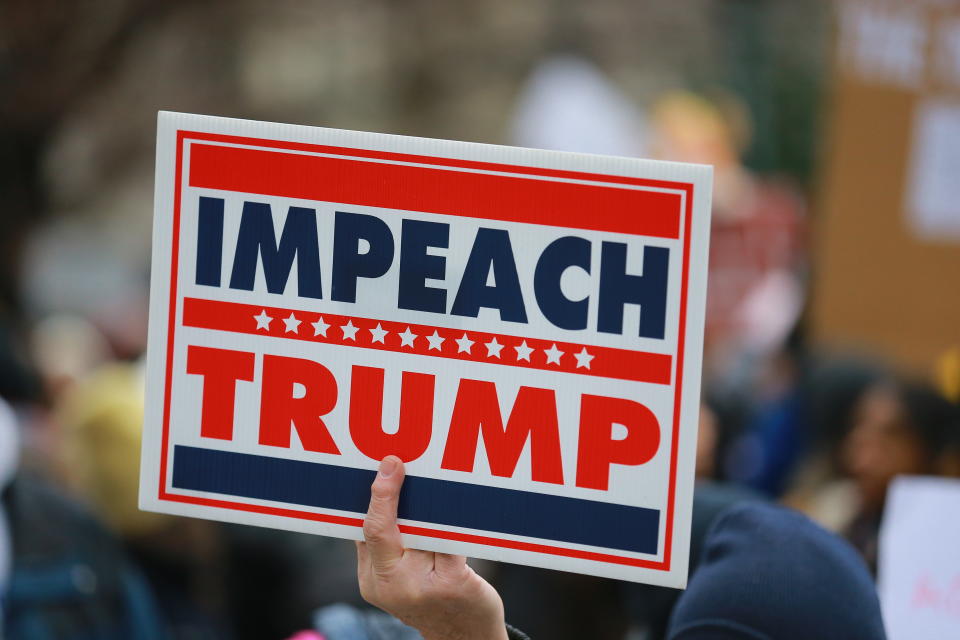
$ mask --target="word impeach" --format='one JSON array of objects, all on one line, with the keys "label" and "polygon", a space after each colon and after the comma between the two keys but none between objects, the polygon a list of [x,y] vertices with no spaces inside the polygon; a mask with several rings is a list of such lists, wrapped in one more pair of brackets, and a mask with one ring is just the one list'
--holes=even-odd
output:
[{"label": "word impeach", "polygon": [[[527,314],[509,230],[481,227],[476,232],[450,305],[446,288],[427,286],[427,279],[445,282],[447,256],[430,251],[449,248],[450,223],[402,219],[399,249],[389,226],[378,216],[336,211],[332,230],[333,246],[331,254],[322,256],[331,267],[331,301],[355,303],[359,278],[379,280],[397,265],[396,308],[477,318],[481,307],[497,310],[502,321],[528,323]],[[271,207],[266,203],[245,201],[242,208],[229,285],[233,289],[253,291],[260,261],[268,293],[284,294],[295,259],[298,271],[297,296],[322,299],[321,264],[316,210],[290,206],[278,242]],[[664,338],[669,248],[644,247],[642,275],[626,274],[627,244],[619,242],[602,242],[598,282],[590,284],[598,295],[597,331],[619,334],[623,331],[623,307],[627,303],[640,305],[639,337]],[[558,328],[573,330],[587,329],[589,296],[572,301],[562,290],[561,280],[568,269],[577,269],[590,276],[593,249],[590,240],[568,234],[551,242],[540,252],[530,280],[538,308],[544,318]],[[224,200],[200,196],[196,280],[199,285],[220,286],[223,263]],[[378,292],[384,289],[379,281],[369,285]]]},{"label": "word impeach", "polygon": [[357,538],[376,463],[393,453],[409,464],[399,515],[408,544],[424,548],[672,585],[684,584],[702,325],[703,263],[705,249],[704,202],[693,195],[710,173],[687,167],[686,181],[667,180],[678,166],[434,142],[162,113],[158,142],[158,176],[146,419],[141,500],[143,508]]}]

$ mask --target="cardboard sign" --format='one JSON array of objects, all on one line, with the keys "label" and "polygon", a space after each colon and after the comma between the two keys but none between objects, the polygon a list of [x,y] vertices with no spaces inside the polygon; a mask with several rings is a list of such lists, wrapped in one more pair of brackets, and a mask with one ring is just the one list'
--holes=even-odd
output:
[{"label": "cardboard sign", "polygon": [[920,638],[935,640],[956,639],[960,630],[960,500],[960,480],[929,477],[899,477],[890,487],[879,540],[878,573],[879,592],[888,636],[893,640]]},{"label": "cardboard sign", "polygon": [[407,546],[672,586],[685,585],[699,394],[711,171],[705,167],[163,113],[159,115],[146,418],[140,500],[144,509],[358,539],[377,462],[390,453],[405,459],[408,471],[399,513]]},{"label": "cardboard sign", "polygon": [[838,3],[834,69],[824,127],[828,137],[822,151],[815,238],[810,325],[817,344],[876,354],[906,369],[926,375],[946,354],[960,346],[960,298],[953,283],[960,271],[960,180],[957,176],[960,148],[960,2],[892,2],[888,0],[843,0]]}]

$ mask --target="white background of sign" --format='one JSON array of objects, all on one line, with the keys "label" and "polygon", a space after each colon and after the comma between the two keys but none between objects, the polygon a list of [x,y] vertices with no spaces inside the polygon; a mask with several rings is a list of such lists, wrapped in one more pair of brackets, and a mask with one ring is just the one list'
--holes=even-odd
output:
[{"label": "white background of sign", "polygon": [[881,604],[888,636],[892,640],[922,639],[927,640],[954,640],[960,633],[960,480],[928,477],[900,477],[894,481],[889,491],[880,536],[878,575]]},{"label": "white background of sign", "polygon": [[941,100],[921,104],[916,113],[913,134],[907,208],[911,225],[917,236],[931,242],[943,242],[960,241],[960,178],[957,173],[960,166],[960,103]]}]

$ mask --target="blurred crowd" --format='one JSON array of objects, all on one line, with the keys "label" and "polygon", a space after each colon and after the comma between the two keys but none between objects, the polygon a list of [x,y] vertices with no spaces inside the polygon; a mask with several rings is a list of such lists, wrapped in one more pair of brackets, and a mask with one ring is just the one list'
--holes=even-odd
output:
[{"label": "blurred crowd", "polygon": [[[317,3],[324,10],[304,11],[285,1],[265,20],[252,3],[98,2],[96,21],[86,3],[8,2],[0,26],[0,192],[4,199],[0,270],[0,627],[11,640],[57,638],[281,639],[307,627],[348,628],[352,616],[363,616],[352,542],[143,512],[137,508],[143,399],[153,117],[159,107],[557,148],[633,155],[714,165],[715,186],[692,551],[717,513],[741,501],[775,501],[797,509],[849,541],[874,571],[887,487],[898,474],[960,476],[960,358],[947,359],[938,371],[906,371],[870,352],[825,350],[808,336],[806,317],[816,250],[811,238],[810,150],[781,135],[779,153],[771,148],[773,110],[794,125],[813,120],[817,96],[812,90],[786,101],[804,114],[756,97],[764,87],[750,74],[774,74],[749,52],[751,23],[765,10],[768,20],[796,19],[809,50],[823,49],[825,9],[798,14],[786,3],[694,3],[710,20],[682,17],[689,9],[648,8],[653,16],[692,43],[681,55],[661,33],[652,45],[632,43],[630,29],[617,24],[628,3],[600,2],[593,14],[580,14],[573,3],[480,2],[462,17],[434,2],[381,2],[357,9],[344,2]],[[660,638],[677,593],[671,590],[485,561],[476,565],[504,597],[508,619],[535,638]],[[724,30],[715,40],[744,35],[743,48],[723,53],[733,70],[723,91],[705,85],[684,59],[691,48],[707,61],[712,51],[697,36]],[[773,46],[798,85],[818,83],[818,53],[792,54],[790,37]],[[451,45],[425,27],[434,17],[460,45]],[[455,69],[437,63],[447,46],[461,56]],[[511,46],[524,61],[515,68],[500,57]],[[643,61],[643,45],[664,53],[656,64]],[[150,93],[154,83],[171,89],[169,101]],[[310,43],[326,36],[337,39],[328,49]],[[631,65],[662,70],[629,75]]]}]

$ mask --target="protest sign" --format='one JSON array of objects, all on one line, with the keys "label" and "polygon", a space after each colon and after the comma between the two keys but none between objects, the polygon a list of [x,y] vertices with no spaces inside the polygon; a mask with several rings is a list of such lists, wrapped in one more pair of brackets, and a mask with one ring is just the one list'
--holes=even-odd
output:
[{"label": "protest sign", "polygon": [[408,462],[399,515],[407,546],[672,586],[685,585],[700,379],[711,176],[709,167],[482,145],[169,113],[159,114],[147,393],[140,499],[143,509],[358,539],[377,462],[392,453]]},{"label": "protest sign", "polygon": [[888,636],[893,640],[920,638],[927,640],[955,639],[960,631],[960,508],[960,480],[917,476],[896,478],[890,488],[880,533],[878,560],[879,593]]},{"label": "protest sign", "polygon": [[823,112],[827,144],[823,144],[816,212],[809,326],[816,343],[848,350],[852,347],[882,356],[907,369],[927,373],[960,345],[960,296],[953,295],[948,274],[960,274],[960,182],[957,178],[957,164],[960,160],[960,2],[891,2],[887,0],[843,0],[832,4],[838,12],[829,108]]}]

